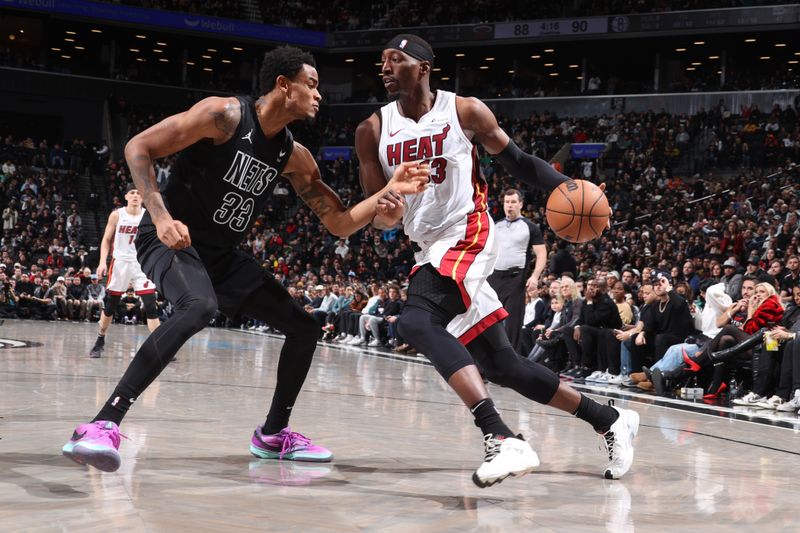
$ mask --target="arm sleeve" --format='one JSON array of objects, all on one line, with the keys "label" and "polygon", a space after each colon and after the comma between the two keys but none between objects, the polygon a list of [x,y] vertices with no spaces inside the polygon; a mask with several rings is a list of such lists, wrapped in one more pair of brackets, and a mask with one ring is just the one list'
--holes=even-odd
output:
[{"label": "arm sleeve", "polygon": [[545,161],[535,156],[523,152],[511,139],[505,149],[494,157],[514,177],[531,186],[548,191],[555,189],[558,185],[571,179],[557,171]]}]

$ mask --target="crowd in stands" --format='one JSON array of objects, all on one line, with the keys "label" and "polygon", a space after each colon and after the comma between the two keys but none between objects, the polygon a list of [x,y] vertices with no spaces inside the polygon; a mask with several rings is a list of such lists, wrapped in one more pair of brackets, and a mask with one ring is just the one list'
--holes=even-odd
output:
[{"label": "crowd in stands", "polygon": [[[788,4],[791,0],[723,0],[709,1],[689,0],[674,1],[658,0],[579,0],[561,3],[522,3],[509,0],[483,0],[459,3],[439,3],[434,5],[418,0],[399,2],[384,0],[370,2],[368,10],[363,3],[351,0],[315,1],[279,0],[281,1],[259,2],[264,23],[323,31],[340,31],[369,29],[461,24],[568,17],[579,17],[618,14],[642,13]],[[246,18],[240,2],[235,0],[219,0],[204,2],[189,0],[106,0],[114,3],[232,18]]]},{"label": "crowd in stands", "polygon": [[231,18],[243,18],[242,3],[238,0],[214,0],[210,1],[188,0],[109,0],[114,3],[146,8],[201,14],[209,16]]},{"label": "crowd in stands", "polygon": [[[752,405],[769,400],[776,407],[791,400],[777,377],[784,356],[794,353],[787,341],[753,364],[752,345],[721,362],[711,357],[770,331],[772,338],[787,340],[793,326],[795,281],[800,275],[800,215],[795,169],[767,176],[765,169],[800,160],[800,127],[792,106],[762,111],[755,107],[730,110],[722,103],[691,116],[649,112],[585,118],[558,117],[555,113],[536,113],[524,119],[498,118],[518,146],[549,160],[566,141],[607,143],[608,148],[600,161],[569,161],[564,170],[567,174],[603,183],[615,214],[613,227],[598,240],[574,247],[556,239],[546,227],[543,210],[546,197],[542,191],[526,190],[524,214],[544,227],[551,263],[538,291],[531,293],[527,320],[529,354],[570,378],[654,390],[695,381],[717,396],[735,375],[751,392]],[[368,227],[345,240],[332,237],[287,184],[280,184],[241,247],[254,255],[320,323],[320,338],[347,344],[391,347],[409,353],[415,349],[398,337],[394,324],[402,309],[408,276],[415,260],[411,245],[401,230],[381,231]],[[4,204],[2,253],[3,313],[24,315],[22,293],[34,296],[28,304],[31,318],[90,319],[99,308],[87,291],[97,284],[80,248],[80,232],[69,234],[68,217],[75,201],[73,162],[80,170],[86,160],[73,161],[72,151],[8,138],[2,153],[2,197]],[[319,161],[323,177],[349,205],[361,198],[356,160]],[[296,138],[305,143],[350,144],[355,123],[326,121],[315,126],[294,125]],[[490,214],[502,219],[502,191],[517,184],[494,159],[482,153],[480,163],[489,183]],[[108,207],[119,206],[130,177],[123,162],[111,161],[106,164]],[[708,150],[699,152],[704,168],[693,176],[672,173],[677,164],[693,153],[689,147],[711,138]],[[587,298],[619,313],[587,312]],[[163,181],[169,178],[170,160],[156,162]],[[136,301],[119,315],[134,321]],[[248,327],[266,329],[266,325],[231,316]],[[152,119],[145,110],[131,134]],[[746,378],[755,363],[759,371],[757,384]],[[681,314],[665,318],[664,307]]]},{"label": "crowd in stands", "polygon": [[[474,86],[461,82],[462,91],[481,98],[523,98],[594,95],[645,94],[656,92],[669,93],[758,90],[779,90],[794,89],[800,85],[800,69],[787,69],[782,66],[771,71],[760,64],[753,68],[752,62],[739,62],[735,57],[727,62],[728,71],[724,83],[715,71],[697,72],[677,76],[658,90],[654,91],[652,81],[633,76],[628,72],[615,71],[603,76],[590,72],[590,82],[583,87],[579,81],[550,77],[546,71],[532,71],[523,76],[492,76],[487,79],[481,78]],[[351,101],[365,101],[368,97],[370,91],[362,91],[363,94],[354,95]],[[448,88],[446,84],[441,88]]]}]

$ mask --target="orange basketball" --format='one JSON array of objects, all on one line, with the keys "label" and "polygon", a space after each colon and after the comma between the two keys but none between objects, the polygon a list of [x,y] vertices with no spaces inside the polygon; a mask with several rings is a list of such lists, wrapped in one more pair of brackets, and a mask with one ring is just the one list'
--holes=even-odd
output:
[{"label": "orange basketball", "polygon": [[583,243],[600,237],[608,223],[610,210],[608,201],[602,190],[591,182],[583,180],[569,180],[559,185],[549,196],[546,207],[546,216],[548,224],[558,237],[573,243]]}]

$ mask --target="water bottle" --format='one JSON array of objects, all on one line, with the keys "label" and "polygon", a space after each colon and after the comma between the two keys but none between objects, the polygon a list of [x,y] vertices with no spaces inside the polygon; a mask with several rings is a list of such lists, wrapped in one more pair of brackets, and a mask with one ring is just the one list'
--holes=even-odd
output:
[{"label": "water bottle", "polygon": [[693,377],[690,383],[690,391],[691,391],[690,395],[691,399],[696,399],[694,400],[702,399],[704,394],[704,390],[702,388],[698,387],[697,378]]},{"label": "water bottle", "polygon": [[730,381],[730,398],[733,399],[737,398],[739,393],[738,384],[735,378],[736,377],[732,377]]}]

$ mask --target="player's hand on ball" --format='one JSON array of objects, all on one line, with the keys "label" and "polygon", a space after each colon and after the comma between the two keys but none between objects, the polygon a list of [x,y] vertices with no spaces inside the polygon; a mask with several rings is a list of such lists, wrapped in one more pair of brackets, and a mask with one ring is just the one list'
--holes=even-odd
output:
[{"label": "player's hand on ball", "polygon": [[400,194],[416,194],[425,190],[429,182],[430,168],[427,162],[405,162],[397,166],[389,183],[394,191]]},{"label": "player's hand on ball", "polygon": [[191,246],[191,240],[187,226],[181,222],[176,220],[170,219],[156,224],[156,228],[158,237],[165,245],[172,249],[177,250],[186,248]]}]

